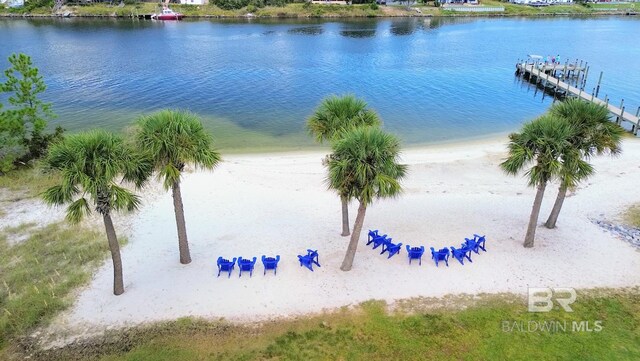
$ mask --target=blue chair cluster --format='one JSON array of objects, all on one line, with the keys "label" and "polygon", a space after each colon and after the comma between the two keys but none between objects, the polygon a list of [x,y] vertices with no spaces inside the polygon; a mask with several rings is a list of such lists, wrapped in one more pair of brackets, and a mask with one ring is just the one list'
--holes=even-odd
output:
[{"label": "blue chair cluster", "polygon": [[378,230],[369,230],[368,235],[367,245],[373,244],[373,250],[381,246],[381,250],[380,254],[388,253],[388,259],[397,254],[399,254],[403,243],[393,243],[392,238],[388,238],[386,234],[380,235]]},{"label": "blue chair cluster", "polygon": [[[463,265],[465,259],[472,263],[471,256],[472,252],[479,253],[479,250],[486,252],[485,243],[486,241],[485,236],[474,234],[472,238],[465,238],[465,242],[458,248],[453,247],[436,250],[432,247],[430,247],[432,257],[437,267],[440,262],[444,262],[448,268],[448,261],[451,255]],[[381,254],[385,252],[389,252],[388,259],[394,255],[399,253],[403,243],[394,244],[391,238],[388,238],[386,234],[380,235],[378,230],[369,230],[367,241],[367,245],[373,244],[373,249],[383,246]],[[425,246],[413,247],[405,245],[410,265],[413,260],[418,260],[420,266],[425,250]]]},{"label": "blue chair cluster", "polygon": [[[237,263],[239,271],[239,277],[241,277],[243,271],[245,272],[249,272],[251,277],[257,260],[257,256],[251,259],[240,257],[230,260],[219,256],[217,260],[218,272],[218,278],[222,272],[228,272],[228,277],[230,277]],[[261,259],[264,267],[264,271],[263,275],[266,274],[267,270],[274,270],[275,275],[277,272],[277,268],[280,257],[278,254],[275,258],[263,255]]]},{"label": "blue chair cluster", "polygon": [[[251,277],[258,257],[248,258],[238,257],[231,260],[219,256],[217,260],[218,273],[217,277],[219,277],[222,272],[227,272],[229,279],[237,264],[239,271],[239,277],[241,277],[243,271],[245,272],[249,272]],[[300,266],[304,266],[313,271],[313,265],[315,264],[320,268],[318,251],[314,250],[308,249],[306,255],[298,255]],[[276,255],[275,257],[269,257],[262,255],[261,259],[264,270],[263,275],[266,275],[267,270],[273,270],[275,275],[277,275],[277,268],[280,261],[280,255]]]},{"label": "blue chair cluster", "polygon": [[437,267],[439,262],[444,261],[448,268],[448,260],[450,255],[464,265],[464,260],[466,259],[470,262],[472,262],[471,256],[472,252],[479,253],[479,250],[486,252],[485,243],[486,241],[485,236],[474,234],[472,238],[465,238],[465,242],[461,244],[461,248],[450,247],[451,252],[446,247],[436,251],[432,246],[431,249],[431,253]]}]

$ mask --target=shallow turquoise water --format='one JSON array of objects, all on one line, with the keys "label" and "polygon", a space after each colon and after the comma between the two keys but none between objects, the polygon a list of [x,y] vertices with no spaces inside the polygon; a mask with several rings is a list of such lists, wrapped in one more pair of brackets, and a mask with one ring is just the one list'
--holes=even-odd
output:
[{"label": "shallow turquoise water", "polygon": [[163,22],[121,20],[0,20],[0,67],[6,68],[8,54],[20,51],[29,54],[40,68],[49,87],[47,95],[59,117],[56,121],[73,131],[97,127],[122,130],[141,114],[168,107],[189,109],[202,115],[222,148],[297,148],[312,145],[304,132],[304,121],[324,96],[333,93],[354,93],[364,98],[380,113],[387,129],[400,135],[406,144],[419,144],[482,136],[515,130],[525,121],[543,113],[552,99],[532,96],[534,91],[514,78],[514,62],[530,53],[584,59],[591,67],[587,89],[594,87],[600,70],[604,71],[601,95],[608,94],[615,105],[624,97],[628,109],[634,112],[640,104],[640,48],[636,35],[640,33],[640,20],[612,17],[592,19],[549,18],[473,19],[404,19],[325,21],[203,21]]}]

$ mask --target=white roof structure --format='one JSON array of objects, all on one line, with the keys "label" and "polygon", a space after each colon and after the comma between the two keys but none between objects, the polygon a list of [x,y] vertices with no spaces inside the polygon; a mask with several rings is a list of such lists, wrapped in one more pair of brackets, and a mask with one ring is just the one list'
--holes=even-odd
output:
[{"label": "white roof structure", "polygon": [[10,7],[20,7],[24,6],[24,0],[0,0],[0,4],[5,4],[9,6]]}]

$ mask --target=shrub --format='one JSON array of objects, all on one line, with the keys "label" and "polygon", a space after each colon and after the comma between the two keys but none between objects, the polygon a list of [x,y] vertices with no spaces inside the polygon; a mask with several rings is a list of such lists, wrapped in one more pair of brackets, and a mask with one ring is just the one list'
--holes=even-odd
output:
[{"label": "shrub", "polygon": [[211,4],[215,5],[222,9],[227,10],[234,10],[241,9],[247,7],[251,5],[252,6],[252,10],[246,9],[251,12],[256,10],[253,7],[257,8],[261,8],[267,6],[282,7],[289,3],[295,2],[291,0],[212,0]]},{"label": "shrub", "polygon": [[286,0],[265,0],[265,2],[267,6],[280,7],[284,7],[286,4],[291,3],[294,1]]},{"label": "shrub", "polygon": [[249,3],[250,0],[215,0],[210,3],[214,5],[215,5],[224,10],[233,10],[240,9],[245,7],[250,4]]},{"label": "shrub", "polygon": [[26,0],[25,3],[24,9],[28,12],[35,10],[33,9],[42,8],[51,8],[55,5],[53,0]]},{"label": "shrub", "polygon": [[24,54],[11,54],[9,61],[11,67],[4,72],[7,81],[0,83],[0,93],[7,93],[9,107],[3,110],[2,104],[0,104],[0,175],[5,173],[12,169],[14,165],[22,165],[45,155],[49,144],[62,138],[63,129],[59,127],[52,133],[46,133],[46,128],[49,120],[55,118],[55,114],[51,111],[51,104],[43,101],[39,97],[47,88],[45,83],[37,68],[34,67],[30,57]]}]

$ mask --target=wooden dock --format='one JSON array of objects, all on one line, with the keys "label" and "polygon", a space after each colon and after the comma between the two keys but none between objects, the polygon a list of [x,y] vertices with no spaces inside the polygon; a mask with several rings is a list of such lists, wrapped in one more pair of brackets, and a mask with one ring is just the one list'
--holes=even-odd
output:
[{"label": "wooden dock", "polygon": [[616,123],[620,125],[624,122],[629,122],[631,125],[631,130],[635,136],[637,135],[640,125],[639,115],[640,107],[635,114],[625,110],[624,101],[617,107],[609,103],[608,99],[604,100],[599,99],[596,95],[586,92],[581,88],[573,86],[567,82],[561,80],[560,77],[555,77],[556,72],[562,72],[562,78],[567,79],[570,75],[570,70],[574,75],[585,70],[576,65],[567,65],[557,64],[553,65],[545,64],[540,64],[518,63],[516,66],[518,73],[529,77],[529,79],[536,78],[535,82],[544,82],[545,86],[549,85],[554,87],[556,91],[560,90],[566,92],[566,96],[574,96],[583,100],[595,103],[595,104],[604,105],[616,118]]}]

